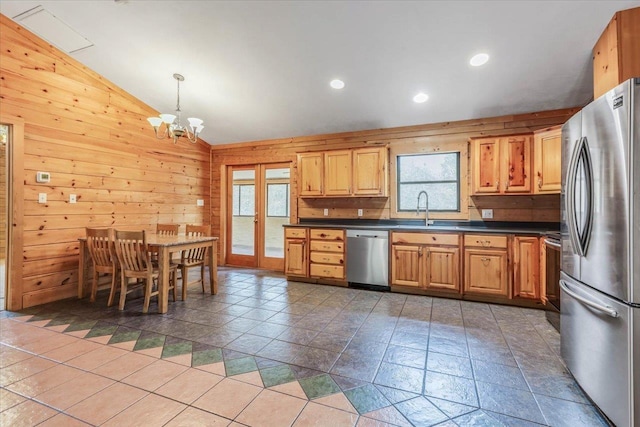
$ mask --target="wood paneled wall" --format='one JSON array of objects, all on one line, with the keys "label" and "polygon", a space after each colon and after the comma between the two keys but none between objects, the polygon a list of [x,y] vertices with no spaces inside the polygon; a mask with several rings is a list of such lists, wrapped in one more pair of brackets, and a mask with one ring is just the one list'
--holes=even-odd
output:
[{"label": "wood paneled wall", "polygon": [[[175,146],[171,140],[157,140],[145,118],[159,113],[4,16],[0,14],[0,114],[18,117],[24,119],[24,148],[23,269],[23,282],[10,284],[22,295],[8,308],[17,309],[75,295],[77,282],[78,250],[77,239],[85,234],[84,226],[155,230],[155,223],[208,223],[210,206],[210,150],[207,143],[200,141],[197,145],[183,140]],[[51,172],[51,181],[46,184],[36,183],[36,171]],[[38,193],[47,194],[47,204],[38,204]],[[69,204],[69,194],[77,195],[77,204]],[[205,207],[196,207],[197,198],[205,200]]]},{"label": "wood paneled wall", "polygon": [[[278,162],[292,162],[291,182],[293,195],[297,195],[297,177],[296,153],[362,147],[373,145],[414,146],[413,151],[420,147],[429,147],[452,142],[466,142],[473,137],[484,137],[526,133],[563,123],[579,110],[579,108],[565,109],[471,120],[382,129],[298,137],[212,146],[212,182],[211,217],[212,231],[224,240],[221,192],[220,175],[226,165]],[[548,196],[468,197],[470,220],[480,219],[480,209],[494,208],[494,221],[542,221],[559,222],[559,195]],[[357,208],[364,209],[364,219],[384,219],[392,217],[389,199],[362,198],[303,199],[294,197],[292,201],[292,222],[297,222],[298,218],[324,218],[323,209],[329,208],[329,218],[357,218]],[[395,189],[391,188],[390,197],[395,197]]]}]

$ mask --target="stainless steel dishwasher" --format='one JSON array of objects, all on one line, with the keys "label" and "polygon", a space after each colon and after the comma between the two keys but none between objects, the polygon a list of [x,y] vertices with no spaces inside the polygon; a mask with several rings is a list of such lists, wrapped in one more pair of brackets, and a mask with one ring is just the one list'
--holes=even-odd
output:
[{"label": "stainless steel dishwasher", "polygon": [[389,234],[388,230],[346,230],[347,239],[346,258],[347,269],[345,274],[349,285],[365,285],[378,288],[383,287],[387,290],[389,289],[388,273]]}]

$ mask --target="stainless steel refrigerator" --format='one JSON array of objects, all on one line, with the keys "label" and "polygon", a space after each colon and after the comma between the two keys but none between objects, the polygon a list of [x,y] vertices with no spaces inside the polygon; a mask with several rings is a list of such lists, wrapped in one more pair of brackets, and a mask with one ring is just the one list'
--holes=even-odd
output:
[{"label": "stainless steel refrigerator", "polygon": [[561,351],[568,368],[582,388],[609,419],[619,427],[640,425],[640,77],[627,81],[594,101],[570,119],[562,128],[562,158],[561,227],[562,245],[561,274]]}]

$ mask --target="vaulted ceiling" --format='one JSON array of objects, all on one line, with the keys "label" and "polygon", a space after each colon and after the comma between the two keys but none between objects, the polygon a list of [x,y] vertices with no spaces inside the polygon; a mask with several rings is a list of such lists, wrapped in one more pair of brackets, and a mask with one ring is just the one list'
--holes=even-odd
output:
[{"label": "vaulted ceiling", "polygon": [[[184,74],[180,100],[184,118],[194,116],[204,120],[203,140],[213,144],[450,121],[585,105],[592,97],[591,49],[616,10],[640,6],[639,1],[257,1],[82,0],[60,1],[2,0],[0,12],[11,19],[39,5],[93,44],[70,55],[160,112],[172,113],[176,103],[176,84],[172,73]],[[477,52],[486,52],[491,58],[485,66],[472,67],[468,61]],[[345,82],[343,90],[332,89],[328,83],[337,77]],[[419,91],[429,95],[428,102],[414,103],[413,98]]]}]

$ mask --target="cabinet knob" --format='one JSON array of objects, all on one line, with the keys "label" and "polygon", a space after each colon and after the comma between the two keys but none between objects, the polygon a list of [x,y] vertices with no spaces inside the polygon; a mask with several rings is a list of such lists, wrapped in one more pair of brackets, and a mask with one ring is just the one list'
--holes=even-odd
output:
[{"label": "cabinet knob", "polygon": [[538,188],[541,189],[542,187],[542,180],[540,177],[538,180]]},{"label": "cabinet knob", "polygon": [[499,180],[496,180],[496,184],[495,185],[496,189],[500,190],[499,189],[499,182],[500,184]]}]

